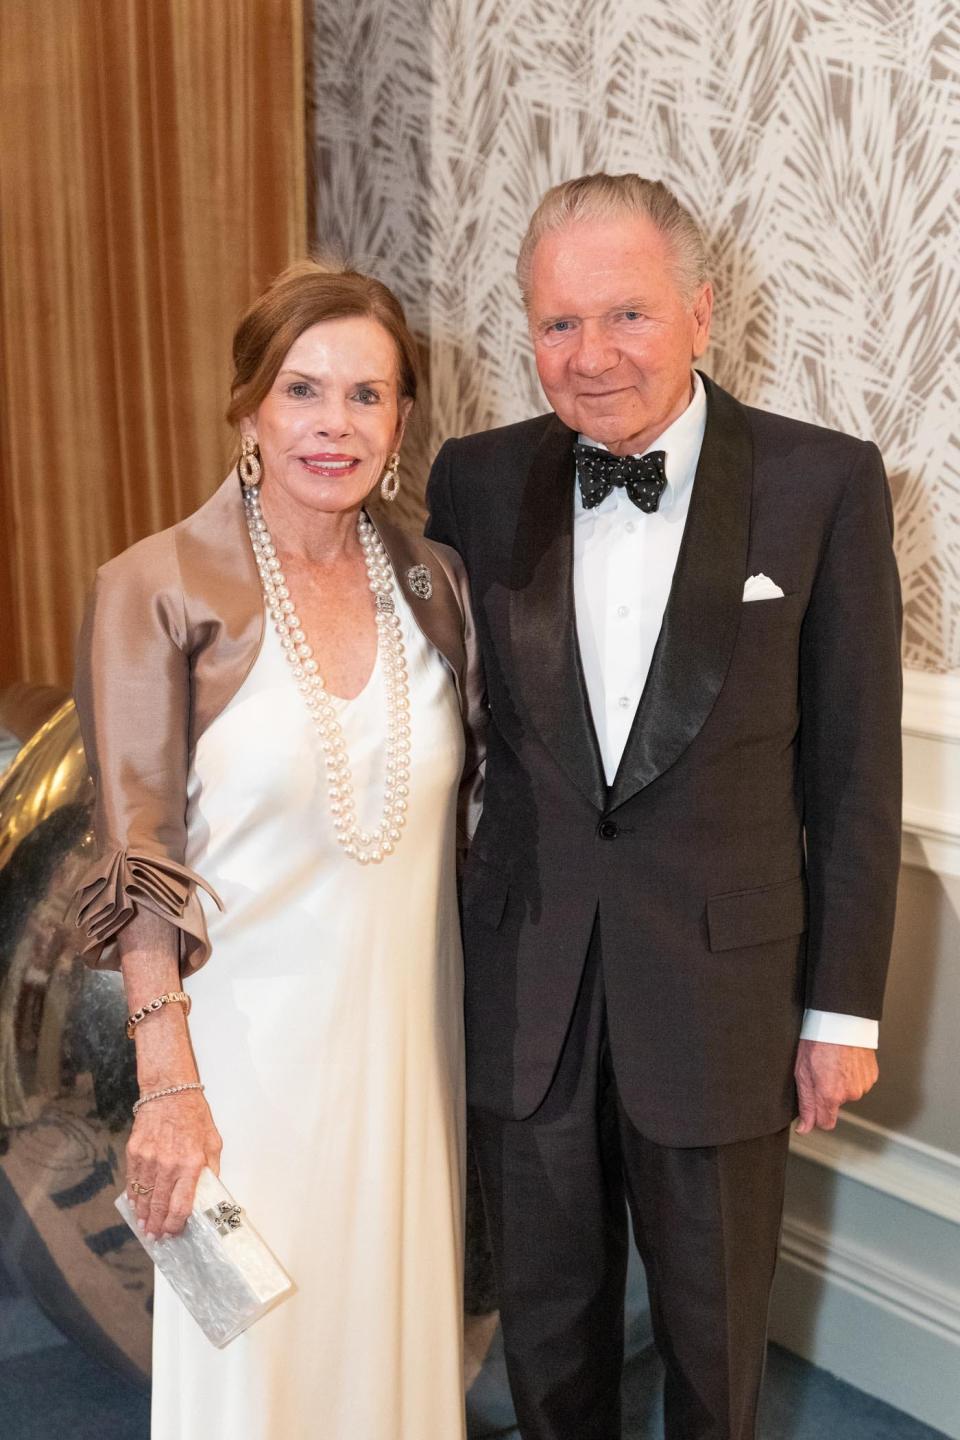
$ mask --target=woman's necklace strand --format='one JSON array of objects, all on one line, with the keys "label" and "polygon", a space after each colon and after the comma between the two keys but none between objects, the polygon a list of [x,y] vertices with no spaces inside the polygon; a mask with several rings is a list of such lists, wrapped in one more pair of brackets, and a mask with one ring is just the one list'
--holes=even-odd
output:
[{"label": "woman's necklace strand", "polygon": [[363,864],[381,862],[398,844],[405,821],[409,793],[410,721],[409,685],[400,624],[392,596],[393,582],[391,566],[379,536],[362,510],[358,516],[358,534],[371,591],[374,595],[378,643],[387,697],[386,779],[380,823],[369,833],[358,828],[352,776],[343,733],[299,618],[261,509],[258,486],[244,490],[247,523],[267,608],[319,738],[325,765],[330,812],[336,837],[345,854]]}]

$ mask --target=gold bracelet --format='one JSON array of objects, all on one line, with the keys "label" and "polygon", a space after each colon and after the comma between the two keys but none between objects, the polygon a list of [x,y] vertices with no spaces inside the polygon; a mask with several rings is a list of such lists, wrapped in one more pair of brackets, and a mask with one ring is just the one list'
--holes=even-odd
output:
[{"label": "gold bracelet", "polygon": [[186,992],[180,991],[163,994],[155,998],[129,1016],[126,1023],[126,1034],[129,1039],[133,1039],[136,1027],[152,1013],[159,1011],[164,1005],[176,1003],[185,1005],[187,1016],[191,1008],[191,999]]}]

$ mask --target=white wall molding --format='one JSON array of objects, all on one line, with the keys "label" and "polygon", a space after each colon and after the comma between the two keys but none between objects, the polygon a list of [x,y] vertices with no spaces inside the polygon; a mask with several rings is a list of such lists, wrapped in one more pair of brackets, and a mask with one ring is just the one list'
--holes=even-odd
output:
[{"label": "white wall molding", "polygon": [[780,1262],[771,1309],[771,1338],[832,1373],[960,1440],[960,1158],[852,1115],[843,1115],[836,1131],[793,1136]]},{"label": "white wall molding", "polygon": [[781,1263],[802,1268],[829,1284],[841,1286],[867,1304],[880,1307],[904,1325],[918,1326],[958,1349],[958,1363],[960,1359],[960,1291],[880,1256],[873,1250],[790,1217],[784,1223],[781,1246]]},{"label": "white wall molding", "polygon": [[960,1440],[960,1288],[898,1262],[893,1256],[788,1216],[784,1224],[780,1265],[771,1310],[771,1336],[779,1343],[861,1389],[914,1416],[955,1440]]},{"label": "white wall molding", "polygon": [[960,745],[960,672],[940,673],[908,669],[904,670],[903,732],[919,737],[943,740]]},{"label": "white wall molding", "polygon": [[[821,1166],[960,1227],[960,1157],[848,1113],[841,1113],[835,1131],[816,1130],[805,1136],[791,1134],[791,1153],[801,1159]],[[960,1244],[960,1234],[954,1243]]]},{"label": "white wall molding", "polygon": [[907,669],[904,674],[903,734],[904,758],[903,862],[907,865],[928,869],[945,876],[960,876],[960,673],[942,674]]}]

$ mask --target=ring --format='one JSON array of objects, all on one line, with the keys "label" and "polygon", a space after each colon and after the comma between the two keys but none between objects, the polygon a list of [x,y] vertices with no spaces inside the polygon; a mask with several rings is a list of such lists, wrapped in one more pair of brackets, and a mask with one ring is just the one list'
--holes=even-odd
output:
[{"label": "ring", "polygon": [[133,1194],[139,1196],[146,1196],[153,1192],[154,1186],[145,1187],[135,1180],[130,1182],[130,1188]]}]

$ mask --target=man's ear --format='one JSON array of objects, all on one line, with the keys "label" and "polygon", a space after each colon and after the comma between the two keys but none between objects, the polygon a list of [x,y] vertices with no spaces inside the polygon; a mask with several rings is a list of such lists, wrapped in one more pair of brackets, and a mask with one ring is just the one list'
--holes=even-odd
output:
[{"label": "man's ear", "polygon": [[708,345],[714,298],[712,287],[709,282],[705,282],[695,298],[693,308],[694,327],[693,346],[693,357],[698,358],[704,353]]}]

